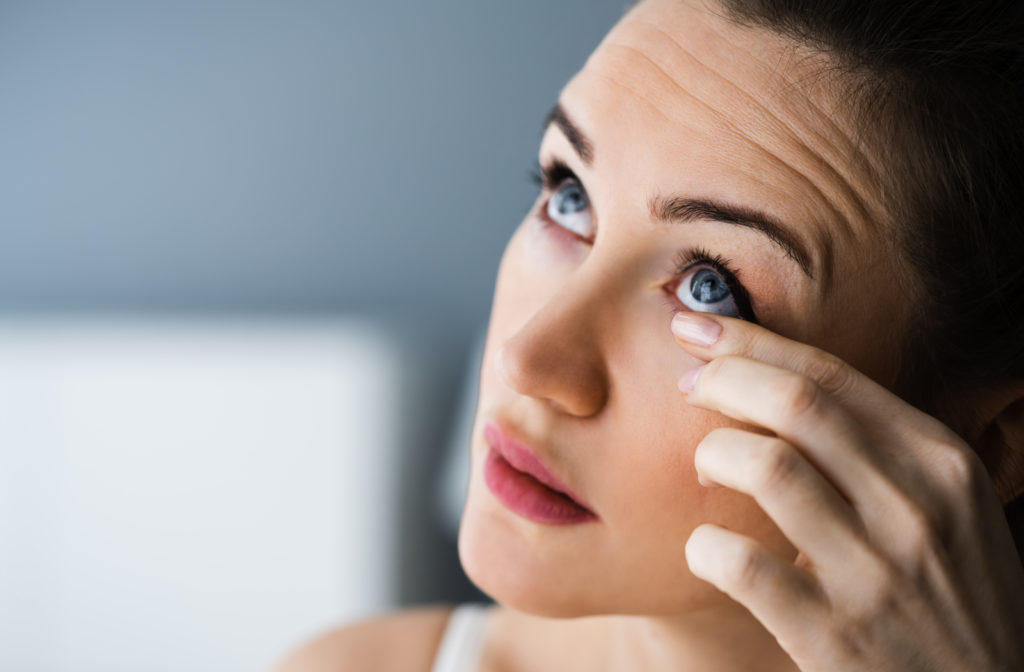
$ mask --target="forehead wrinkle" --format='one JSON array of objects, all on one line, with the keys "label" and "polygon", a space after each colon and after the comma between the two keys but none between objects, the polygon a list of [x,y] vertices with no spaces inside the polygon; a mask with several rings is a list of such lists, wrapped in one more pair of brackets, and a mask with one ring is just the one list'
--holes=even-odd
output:
[{"label": "forehead wrinkle", "polygon": [[[725,33],[709,28],[727,44],[765,66],[773,76],[788,85],[787,92],[792,92],[799,96],[805,105],[813,110],[819,120],[826,124],[831,133],[827,135],[817,132],[813,127],[810,131],[828,145],[837,148],[837,152],[841,158],[845,150],[847,159],[842,163],[852,165],[861,166],[866,169],[868,183],[882,186],[884,170],[878,152],[864,151],[865,145],[862,134],[856,134],[856,140],[833,117],[839,115],[823,107],[799,85],[796,79],[792,78],[780,67],[784,56],[781,52],[776,66],[770,66],[750,49],[730,39]],[[871,209],[866,200],[850,185],[852,197],[857,199],[867,218],[888,215],[888,208],[879,202],[875,204],[877,211],[874,215],[866,213]],[[808,47],[810,54],[828,58],[828,53]],[[827,69],[827,65],[820,65],[818,76],[824,75]],[[838,149],[836,141],[832,138],[840,138],[842,147]],[[793,42],[794,49],[800,49],[803,45]],[[660,32],[664,32],[652,24],[644,22]],[[672,39],[670,35],[666,34],[667,38]]]},{"label": "forehead wrinkle", "polygon": [[[649,62],[663,78],[667,80],[677,90],[707,110],[733,130],[733,136],[745,141],[765,155],[771,164],[793,176],[795,180],[803,184],[833,216],[837,223],[844,225],[848,235],[852,230],[849,221],[824,193],[818,185],[805,174],[787,162],[763,144],[745,134],[728,116],[722,113],[681,85],[648,56],[640,50],[628,45],[616,43],[608,43],[604,47],[616,47],[637,55]],[[822,287],[827,290],[830,284],[831,268],[831,236],[824,234],[832,228],[814,216],[813,220],[817,225],[812,232],[813,238],[817,240],[822,273]],[[660,114],[673,124],[680,123],[663,112]],[[708,67],[709,71],[725,80]],[[766,184],[763,180],[759,180],[762,184]]]},{"label": "forehead wrinkle", "polygon": [[[847,145],[853,155],[858,153],[855,148],[861,146],[861,143],[853,142],[841,126],[835,122],[831,111],[823,107],[812,97],[806,94],[793,78],[789,77],[780,66],[785,57],[783,46],[779,47],[779,58],[775,65],[770,65],[750,48],[731,39],[727,32],[719,30],[708,24],[707,29],[730,47],[746,55],[751,59],[759,63],[775,77],[790,85],[790,90],[800,96],[806,104],[816,112],[819,119],[826,123],[836,135],[847,140]],[[829,58],[828,53],[787,38],[767,29],[762,29],[763,34],[782,42],[794,53],[802,49],[808,51],[809,55]],[[711,11],[711,14],[727,24],[745,28],[728,17]],[[880,166],[874,163],[871,156],[864,155],[865,162],[876,170]],[[638,20],[636,21],[663,33],[661,29],[647,21]],[[820,71],[827,69],[822,66]],[[671,35],[665,34],[671,39]]]},{"label": "forehead wrinkle", "polygon": [[589,72],[588,75],[600,79],[613,86],[631,94],[652,109],[656,114],[669,123],[681,126],[695,132],[703,132],[699,128],[687,123],[683,120],[671,117],[664,112],[649,96],[621,82],[610,75],[599,72]]},{"label": "forehead wrinkle", "polygon": [[[681,92],[688,96],[719,117],[728,125],[733,128],[737,136],[748,141],[772,159],[773,163],[795,175],[817,195],[851,237],[853,229],[848,218],[841,212],[818,185],[805,173],[789,163],[777,153],[769,149],[765,143],[756,140],[748,133],[744,133],[743,128],[726,115],[721,113],[695,94],[691,93],[663,68],[641,50],[631,46],[619,43],[613,43],[609,45],[634,52],[652,64],[662,76]],[[864,205],[850,185],[829,162],[818,156],[799,136],[790,125],[781,120],[756,98],[725,76],[696,57],[693,53],[669,38],[678,50],[703,69],[753,103],[782,127],[790,132],[788,137],[777,132],[772,134],[783,140],[791,139],[810,156],[813,162],[826,168],[826,172],[834,177],[853,205],[858,215],[867,221],[871,221]]]},{"label": "forehead wrinkle", "polygon": [[[631,94],[646,105],[656,114],[671,124],[676,124],[687,127],[696,132],[701,131],[667,115],[659,106],[646,95],[624,84],[606,73],[595,71],[589,75],[604,81],[614,87]],[[814,249],[820,251],[820,265],[822,272],[820,285],[821,291],[819,296],[825,296],[830,289],[833,276],[831,272],[834,266],[834,255],[832,238],[828,236],[822,236],[818,241],[820,246]],[[648,197],[648,202],[654,198],[653,194]]]},{"label": "forehead wrinkle", "polygon": [[[677,50],[703,69],[720,80],[762,112],[784,130],[788,132],[788,136],[775,130],[774,135],[784,141],[788,139],[797,144],[811,159],[813,163],[824,168],[827,178],[831,177],[848,202],[853,208],[858,219],[867,222],[872,221],[873,217],[864,201],[856,189],[836,167],[835,163],[811,147],[801,136],[806,133],[828,146],[835,147],[834,143],[817,130],[813,124],[804,124],[799,131],[797,126],[780,117],[762,101],[729,78],[703,61],[668,33],[650,22],[637,20],[637,22],[648,27],[666,38]],[[848,138],[835,123],[818,108],[808,97],[804,96],[818,114],[831,126],[833,131],[841,138]],[[851,234],[853,229],[848,217],[844,216],[837,208],[832,209]],[[779,68],[771,68],[751,52],[744,51],[754,60],[771,70],[771,76],[779,76]],[[824,201],[831,203],[821,189],[816,189]],[[665,76],[674,80],[663,68],[659,68]]]},{"label": "forehead wrinkle", "polygon": [[[812,109],[819,120],[828,126],[832,136],[837,137],[845,141],[842,145],[850,155],[861,157],[863,165],[867,166],[873,174],[881,174],[881,165],[873,153],[866,153],[860,150],[865,145],[859,141],[855,141],[851,136],[834,118],[834,112],[821,105],[800,86],[797,80],[789,76],[781,66],[782,62],[785,56],[780,52],[778,62],[775,66],[770,66],[762,60],[751,50],[729,39],[726,34],[715,31],[718,36],[732,48],[745,54],[754,60],[762,64],[771,72],[772,76],[783,81],[788,87],[787,91],[798,95],[806,106]],[[821,65],[819,76],[824,74],[827,66]],[[821,138],[832,145],[837,144],[827,137]],[[828,56],[823,52],[817,52],[823,56]],[[811,73],[806,74],[810,77]]]}]

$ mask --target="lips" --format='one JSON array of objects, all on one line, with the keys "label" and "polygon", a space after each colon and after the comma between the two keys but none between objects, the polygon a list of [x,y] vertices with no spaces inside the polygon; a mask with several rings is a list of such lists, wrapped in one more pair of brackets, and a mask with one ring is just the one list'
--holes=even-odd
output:
[{"label": "lips", "polygon": [[484,435],[487,441],[513,468],[530,476],[549,488],[566,496],[580,507],[592,512],[589,506],[578,496],[560,479],[550,472],[531,450],[525,445],[515,440],[495,422],[488,422],[484,428]]}]

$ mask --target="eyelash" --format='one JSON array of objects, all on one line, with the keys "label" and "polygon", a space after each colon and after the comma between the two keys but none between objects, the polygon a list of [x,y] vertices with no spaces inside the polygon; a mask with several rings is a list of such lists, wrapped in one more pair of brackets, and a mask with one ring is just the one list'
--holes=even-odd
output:
[{"label": "eyelash", "polygon": [[710,266],[722,277],[731,292],[741,318],[755,324],[759,324],[749,294],[739,280],[739,271],[734,269],[730,260],[724,258],[719,254],[713,254],[705,248],[699,247],[685,248],[677,252],[673,262],[676,276],[680,279],[671,283],[673,290],[672,295],[666,299],[673,313],[682,311],[678,308],[679,301],[674,293],[686,272],[697,266],[703,265]]},{"label": "eyelash", "polygon": [[[749,294],[738,279],[740,273],[732,267],[732,262],[718,254],[713,254],[705,248],[698,246],[679,250],[673,260],[674,272],[678,280],[670,283],[674,291],[666,296],[666,301],[670,307],[672,313],[683,312],[679,307],[679,300],[674,293],[686,272],[699,265],[707,265],[714,269],[726,283],[732,293],[741,318],[759,325]],[[572,169],[558,158],[545,165],[536,164],[530,172],[530,178],[538,189],[553,191],[567,179],[572,178],[582,185]]]},{"label": "eyelash", "polygon": [[553,159],[551,162],[543,166],[537,163],[530,172],[530,176],[531,180],[537,188],[552,191],[558,187],[565,179],[571,178],[579,180],[572,169],[566,164],[558,159]]}]

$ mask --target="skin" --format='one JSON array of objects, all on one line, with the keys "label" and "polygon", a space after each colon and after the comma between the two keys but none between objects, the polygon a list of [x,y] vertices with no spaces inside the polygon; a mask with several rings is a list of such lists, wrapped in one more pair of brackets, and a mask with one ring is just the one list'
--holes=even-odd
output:
[{"label": "skin", "polygon": [[[903,272],[891,244],[892,221],[882,196],[881,161],[846,118],[841,86],[824,74],[828,60],[772,33],[733,24],[714,5],[676,0],[645,0],[621,20],[559,96],[564,110],[593,143],[593,162],[587,166],[558,126],[548,127],[538,152],[542,165],[557,157],[574,171],[587,195],[595,236],[583,241],[542,223],[551,190],[546,188],[507,245],[497,277],[471,445],[471,474],[459,538],[460,559],[471,580],[501,603],[490,628],[484,669],[540,670],[733,669],[1010,669],[1021,662],[1024,581],[986,469],[960,436],[891,395],[898,347],[919,289]],[[493,419],[509,428],[598,513],[599,522],[561,526],[537,524],[506,509],[483,482],[484,425]],[[762,326],[728,317],[717,320],[722,333],[712,346],[688,343],[670,330],[671,312],[694,310],[673,297],[675,251],[696,245],[729,259],[751,297]],[[706,220],[666,227],[653,221],[649,202],[656,193],[709,198],[765,211],[795,232],[810,252],[813,280],[761,232]],[[706,362],[692,391],[676,384]],[[1018,394],[1016,388],[991,403],[997,411]]]}]

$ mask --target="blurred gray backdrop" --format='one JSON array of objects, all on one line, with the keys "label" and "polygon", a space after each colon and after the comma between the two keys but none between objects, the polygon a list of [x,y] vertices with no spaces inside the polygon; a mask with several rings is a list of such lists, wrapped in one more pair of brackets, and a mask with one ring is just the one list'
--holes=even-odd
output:
[{"label": "blurred gray backdrop", "polygon": [[527,174],[536,155],[540,123],[559,91],[623,10],[627,0],[277,1],[174,2],[5,0],[0,6],[0,311],[257,311],[427,313],[461,339],[486,319],[496,267],[504,244],[534,196]]},{"label": "blurred gray backdrop", "polygon": [[[487,320],[495,274],[504,245],[536,194],[528,175],[535,161],[542,121],[563,86],[622,13],[628,0],[401,0],[386,2],[225,0],[194,2],[4,0],[0,5],[0,318],[48,315],[187,316],[257,315],[326,317],[361,314],[388,318],[408,331],[430,330],[439,373],[432,381],[430,414],[471,419],[479,338]],[[409,495],[404,523],[399,596],[404,603],[481,598],[461,574],[451,539],[439,541],[425,522],[435,468],[403,473]],[[420,460],[439,463],[445,445],[460,445],[465,438],[445,427],[420,436],[407,426],[410,442],[437,447]]]}]

